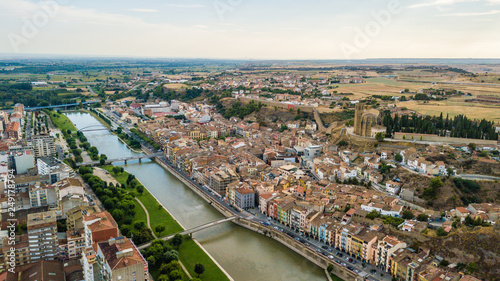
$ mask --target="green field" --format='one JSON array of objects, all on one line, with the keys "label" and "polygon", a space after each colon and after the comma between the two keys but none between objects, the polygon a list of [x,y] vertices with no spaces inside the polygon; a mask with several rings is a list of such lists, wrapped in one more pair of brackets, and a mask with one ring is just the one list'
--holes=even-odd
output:
[{"label": "green field", "polygon": [[[183,229],[167,211],[159,205],[158,201],[152,196],[146,188],[142,195],[138,194],[136,196],[143,204],[146,208],[150,216],[150,220],[151,228],[158,237],[165,236],[177,233],[182,231]],[[117,174],[112,172],[113,165],[102,166],[121,184],[125,184],[128,177],[129,173],[125,171],[123,173]],[[159,225],[164,225],[166,228],[166,230],[160,234],[154,229]],[[132,189],[128,187],[127,190],[132,192]],[[144,215],[144,221],[146,221],[145,213]],[[143,207],[139,206],[141,209]]]},{"label": "green field", "polygon": [[219,281],[225,280],[229,280],[227,277],[220,269],[202,249],[191,239],[185,239],[181,245],[179,251],[180,255],[179,256],[180,261],[182,262],[189,272],[194,279],[197,275],[194,271],[195,264],[199,263],[203,264],[205,268],[205,272],[199,277],[202,280],[215,280]]},{"label": "green field", "polygon": [[54,111],[52,111],[44,110],[45,113],[49,115],[51,120],[54,125],[54,126],[58,127],[61,131],[65,131],[69,130],[73,131],[77,131],[77,129],[71,121],[64,114],[60,114]]}]

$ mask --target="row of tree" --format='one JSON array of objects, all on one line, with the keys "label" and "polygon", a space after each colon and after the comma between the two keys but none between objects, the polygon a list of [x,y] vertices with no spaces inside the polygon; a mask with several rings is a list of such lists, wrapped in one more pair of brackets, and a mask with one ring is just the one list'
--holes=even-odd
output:
[{"label": "row of tree", "polygon": [[392,118],[390,111],[386,111],[383,120],[383,125],[387,128],[385,136],[390,137],[396,132],[416,133],[425,134],[434,134],[440,136],[445,136],[463,138],[481,139],[494,140],[498,140],[498,133],[495,132],[495,126],[493,122],[485,119],[479,120],[473,120],[469,119],[464,115],[458,115],[451,119],[447,115],[444,119],[442,112],[440,116],[419,116],[415,114],[411,115],[402,115],[401,117],[397,114]]}]

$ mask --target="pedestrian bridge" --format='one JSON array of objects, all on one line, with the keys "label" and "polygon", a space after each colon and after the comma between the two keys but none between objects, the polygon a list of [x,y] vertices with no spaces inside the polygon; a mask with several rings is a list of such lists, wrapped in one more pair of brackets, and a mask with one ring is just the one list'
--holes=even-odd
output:
[{"label": "pedestrian bridge", "polygon": [[[234,216],[230,217],[215,221],[208,223],[189,229],[157,239],[165,240],[166,241],[171,239],[177,234],[186,235],[194,233],[226,222],[235,220],[239,218],[238,216]],[[140,250],[142,250],[150,246],[151,246],[151,242],[136,247]]]},{"label": "pedestrian bridge", "polygon": [[[128,161],[137,160],[139,160],[139,162],[143,159],[150,159],[162,156],[164,154],[160,153],[156,153],[152,154],[147,154],[136,156],[111,159],[107,159],[105,162],[109,164],[109,163],[120,162],[124,162],[126,165]],[[85,166],[89,165],[92,166],[100,164],[100,161],[89,161],[91,162],[87,162],[77,163],[76,165],[77,167],[81,166]]]}]

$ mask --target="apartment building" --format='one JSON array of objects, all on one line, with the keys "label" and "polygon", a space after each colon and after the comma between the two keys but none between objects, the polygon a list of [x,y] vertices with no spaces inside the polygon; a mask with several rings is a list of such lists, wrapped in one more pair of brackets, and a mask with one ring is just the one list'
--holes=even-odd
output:
[{"label": "apartment building", "polygon": [[32,137],[32,145],[34,153],[35,158],[54,156],[56,155],[56,149],[53,136],[48,135],[38,135]]},{"label": "apartment building", "polygon": [[133,242],[125,237],[121,236],[104,241],[97,244],[97,256],[98,275],[96,280],[123,281],[139,281],[148,280],[148,264]]},{"label": "apartment building", "polygon": [[377,242],[377,249],[375,255],[375,265],[381,268],[386,272],[390,272],[391,261],[394,253],[398,250],[407,247],[406,243],[402,242],[396,238],[392,236],[387,236]]},{"label": "apartment building", "polygon": [[32,214],[28,214],[27,225],[29,244],[31,262],[35,262],[41,259],[49,260],[53,260],[57,258],[59,254],[59,246],[57,234],[57,230],[56,213],[53,211],[49,211]]},{"label": "apartment building", "polygon": [[89,248],[99,242],[107,240],[119,236],[118,226],[117,224],[109,212],[103,211],[104,212],[95,213],[91,215],[84,216],[83,221],[84,227],[85,243],[85,247]]}]

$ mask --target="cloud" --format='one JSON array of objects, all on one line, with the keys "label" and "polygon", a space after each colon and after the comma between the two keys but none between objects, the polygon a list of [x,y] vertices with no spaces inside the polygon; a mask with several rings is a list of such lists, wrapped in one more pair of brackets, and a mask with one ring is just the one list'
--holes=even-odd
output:
[{"label": "cloud", "polygon": [[483,12],[478,12],[460,13],[454,13],[438,15],[441,16],[448,16],[461,17],[478,16],[482,16],[491,15],[500,14],[500,10],[493,10],[489,11]]},{"label": "cloud", "polygon": [[[453,5],[458,3],[471,2],[476,2],[480,0],[434,0],[429,2],[416,4],[410,5],[409,8],[420,8],[424,7],[441,6],[446,6]],[[497,0],[488,0],[491,1],[499,1]]]},{"label": "cloud", "polygon": [[151,13],[155,13],[160,11],[156,9],[148,9],[136,8],[134,9],[128,9],[128,11],[140,12]]},{"label": "cloud", "polygon": [[206,25],[196,24],[198,25],[193,25],[193,27],[198,28],[202,28],[205,29],[209,27]]}]

